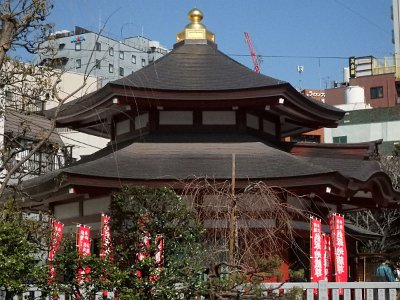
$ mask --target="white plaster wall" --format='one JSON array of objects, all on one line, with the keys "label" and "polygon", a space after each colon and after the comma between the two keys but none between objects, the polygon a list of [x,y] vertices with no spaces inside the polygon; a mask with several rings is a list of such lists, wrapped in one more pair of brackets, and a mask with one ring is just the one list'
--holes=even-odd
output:
[{"label": "white plaster wall", "polygon": [[257,116],[250,114],[246,114],[246,123],[247,127],[252,128],[258,130],[259,128],[259,118]]},{"label": "white plaster wall", "polygon": [[73,158],[78,159],[85,155],[89,155],[107,146],[109,139],[99,137],[80,132],[74,131],[64,132],[60,133],[61,138],[65,145],[74,145],[73,150]]},{"label": "white plaster wall", "polygon": [[135,117],[135,130],[138,129],[143,128],[147,126],[149,121],[149,114],[147,113],[145,113]]},{"label": "white plaster wall", "polygon": [[84,200],[83,205],[83,216],[87,216],[95,214],[106,213],[109,211],[110,201],[111,203],[110,197],[103,197],[99,198]]},{"label": "white plaster wall", "polygon": [[347,142],[350,143],[366,142],[381,139],[384,141],[389,141],[400,140],[400,121],[393,121],[391,122],[369,123],[367,124],[343,125],[337,128],[325,128],[324,133],[325,139],[325,143],[332,143],[334,137],[343,136],[347,136]]},{"label": "white plaster wall", "polygon": [[202,115],[202,120],[204,125],[235,125],[236,123],[236,112],[234,111],[204,111]]},{"label": "white plaster wall", "polygon": [[191,111],[160,111],[159,114],[159,124],[162,125],[192,125],[193,123],[193,112]]},{"label": "white plaster wall", "polygon": [[116,123],[116,135],[119,135],[123,134],[131,132],[130,131],[130,120],[128,119],[124,120],[123,120]]},{"label": "white plaster wall", "polygon": [[264,119],[263,122],[263,131],[266,133],[273,135],[275,135],[275,123],[272,122]]},{"label": "white plaster wall", "polygon": [[76,217],[80,216],[79,215],[79,202],[72,202],[70,203],[60,204],[56,204],[54,207],[54,215],[56,219],[66,219]]},{"label": "white plaster wall", "polygon": [[[66,72],[61,75],[61,82],[57,86],[58,95],[63,99],[67,97],[77,90],[84,82],[84,75],[79,73],[71,72]],[[72,96],[65,101],[68,102],[83,96],[98,89],[101,83],[99,78],[94,76],[88,76],[86,80],[86,84],[76,93]],[[58,105],[58,101],[55,100],[51,101],[46,101],[46,109],[50,109]]]}]

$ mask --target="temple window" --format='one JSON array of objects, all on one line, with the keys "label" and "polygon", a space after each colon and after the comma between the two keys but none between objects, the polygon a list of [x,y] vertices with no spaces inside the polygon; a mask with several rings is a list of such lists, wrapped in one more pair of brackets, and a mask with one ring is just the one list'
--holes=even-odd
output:
[{"label": "temple window", "polygon": [[252,128],[258,130],[259,130],[259,118],[257,116],[250,114],[246,114],[246,123],[247,127]]},{"label": "temple window", "polygon": [[116,122],[115,131],[117,136],[120,135],[131,132],[130,131],[130,120],[128,119],[127,119],[120,121]]},{"label": "temple window", "polygon": [[275,135],[276,127],[275,128],[275,123],[268,120],[265,120],[264,118],[263,123],[263,131],[268,134],[273,135]]},{"label": "temple window", "polygon": [[162,125],[192,125],[193,123],[193,112],[191,111],[160,111],[159,114],[159,124]]},{"label": "temple window", "polygon": [[70,218],[79,217],[79,203],[77,200],[76,202],[72,202],[68,203],[54,205],[54,216],[58,219],[66,219]]},{"label": "temple window", "polygon": [[109,208],[110,202],[110,198],[108,197],[101,197],[103,198],[99,198],[84,200],[83,203],[83,215],[85,216],[97,214],[101,214],[103,212],[107,212]]},{"label": "temple window", "polygon": [[235,125],[236,123],[236,112],[234,111],[204,111],[202,114],[203,125]]},{"label": "temple window", "polygon": [[147,113],[145,113],[135,117],[135,130],[143,128],[147,126],[149,121],[149,114]]}]

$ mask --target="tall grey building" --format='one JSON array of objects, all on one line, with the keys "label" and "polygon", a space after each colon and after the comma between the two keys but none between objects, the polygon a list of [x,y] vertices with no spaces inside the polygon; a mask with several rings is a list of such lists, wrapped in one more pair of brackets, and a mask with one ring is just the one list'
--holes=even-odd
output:
[{"label": "tall grey building", "polygon": [[93,76],[100,77],[103,85],[109,81],[115,80],[134,72],[166,54],[169,51],[157,41],[153,41],[144,37],[139,36],[127,38],[119,41],[113,39],[80,27],[75,27],[75,31],[59,31],[50,37],[44,46],[52,50],[48,52],[39,54],[36,58],[36,64],[52,63],[56,67],[67,71],[71,71],[79,73],[89,73]]}]

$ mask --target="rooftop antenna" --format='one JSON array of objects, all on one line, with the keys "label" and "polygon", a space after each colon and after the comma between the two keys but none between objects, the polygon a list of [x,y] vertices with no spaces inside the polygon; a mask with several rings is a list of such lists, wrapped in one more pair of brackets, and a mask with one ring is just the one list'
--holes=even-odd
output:
[{"label": "rooftop antenna", "polygon": [[297,71],[299,74],[299,89],[301,92],[302,86],[302,79],[301,75],[304,71],[304,66],[298,65],[297,67]]}]

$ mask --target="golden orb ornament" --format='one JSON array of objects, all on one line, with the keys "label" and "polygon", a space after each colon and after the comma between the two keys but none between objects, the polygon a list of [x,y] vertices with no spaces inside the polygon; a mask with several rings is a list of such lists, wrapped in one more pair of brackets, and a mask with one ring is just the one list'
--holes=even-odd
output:
[{"label": "golden orb ornament", "polygon": [[176,38],[177,42],[185,40],[207,40],[215,42],[215,37],[213,33],[207,30],[205,26],[201,22],[203,18],[203,12],[196,7],[188,12],[187,16],[190,22],[184,29],[184,30],[178,33]]},{"label": "golden orb ornament", "polygon": [[194,8],[188,12],[188,18],[191,22],[198,23],[203,19],[203,15],[202,11],[196,8]]}]

